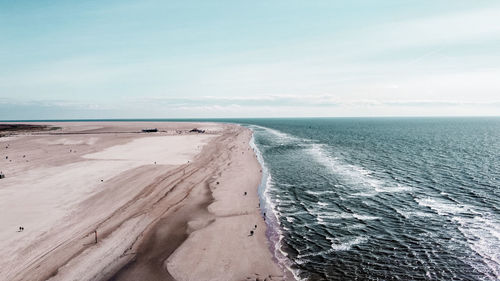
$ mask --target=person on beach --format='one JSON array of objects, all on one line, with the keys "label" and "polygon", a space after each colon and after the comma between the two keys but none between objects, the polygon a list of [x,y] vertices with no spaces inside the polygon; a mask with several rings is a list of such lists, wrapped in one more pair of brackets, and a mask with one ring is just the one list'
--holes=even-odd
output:
[{"label": "person on beach", "polygon": [[253,236],[254,232],[252,229],[250,232],[250,235],[248,236]]}]

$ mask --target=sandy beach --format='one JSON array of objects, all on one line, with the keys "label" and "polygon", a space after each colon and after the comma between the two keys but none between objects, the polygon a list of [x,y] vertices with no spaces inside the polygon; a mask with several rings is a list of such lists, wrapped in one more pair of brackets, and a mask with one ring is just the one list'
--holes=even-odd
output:
[{"label": "sandy beach", "polygon": [[[283,280],[283,270],[274,262],[265,234],[266,228],[260,212],[257,190],[261,177],[261,168],[249,144],[252,131],[236,125],[208,123],[81,122],[35,123],[59,128],[43,131],[32,130],[11,132],[0,138],[0,170],[6,176],[0,180],[0,280]],[[148,133],[140,132],[145,128],[158,128],[158,132]],[[192,128],[204,129],[205,133],[189,132]]]}]

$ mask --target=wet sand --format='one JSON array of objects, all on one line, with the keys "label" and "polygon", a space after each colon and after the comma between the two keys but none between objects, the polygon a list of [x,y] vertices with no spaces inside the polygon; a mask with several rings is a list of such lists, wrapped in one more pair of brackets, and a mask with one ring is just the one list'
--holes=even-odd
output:
[{"label": "wet sand", "polygon": [[[259,211],[257,188],[261,178],[260,167],[248,143],[252,132],[236,125],[206,123],[75,122],[47,124],[63,128],[59,130],[35,132],[18,132],[14,135],[0,138],[0,170],[7,176],[0,180],[0,280],[282,280],[283,272],[272,258],[265,235],[265,225]],[[141,133],[141,128],[159,128],[157,133]],[[204,134],[187,132],[194,127],[206,130]],[[97,231],[98,243],[95,243],[94,231]],[[25,231],[19,232],[19,226],[23,226]]]}]

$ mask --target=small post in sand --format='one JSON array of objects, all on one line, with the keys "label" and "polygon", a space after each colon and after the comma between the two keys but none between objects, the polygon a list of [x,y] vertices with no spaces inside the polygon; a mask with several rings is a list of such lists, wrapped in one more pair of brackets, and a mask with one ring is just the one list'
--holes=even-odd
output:
[{"label": "small post in sand", "polygon": [[98,241],[97,234],[97,230],[94,231],[95,237],[95,243],[96,245]]}]

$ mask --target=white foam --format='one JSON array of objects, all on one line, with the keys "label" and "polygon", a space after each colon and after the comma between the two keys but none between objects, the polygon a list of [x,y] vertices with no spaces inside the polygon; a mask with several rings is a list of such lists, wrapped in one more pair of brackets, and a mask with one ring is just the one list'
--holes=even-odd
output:
[{"label": "white foam", "polygon": [[317,216],[316,219],[318,223],[318,224],[322,225],[326,225],[326,222],[322,218]]},{"label": "white foam", "polygon": [[334,191],[329,190],[323,191],[318,191],[306,190],[305,193],[307,193],[311,195],[319,196],[329,194],[334,194]]},{"label": "white foam", "polygon": [[321,219],[323,221],[326,219],[334,220],[351,219],[356,218],[354,219],[363,220],[375,220],[380,219],[380,217],[365,215],[358,214],[354,213],[316,213],[317,218]]},{"label": "white foam", "polygon": [[258,129],[264,131],[269,134],[271,134],[275,136],[276,137],[271,140],[276,141],[277,141],[278,144],[286,144],[294,142],[300,142],[307,141],[309,140],[302,139],[274,129],[269,128],[256,125],[250,125],[252,126],[248,126],[252,129]]},{"label": "white foam", "polygon": [[368,238],[364,236],[358,236],[356,237],[343,242],[337,243],[334,238],[328,237],[326,238],[331,241],[331,249],[322,251],[316,252],[300,255],[297,256],[298,259],[302,259],[306,257],[317,256],[327,255],[337,251],[346,251],[350,250],[353,246],[357,245],[362,244],[368,241]]},{"label": "white foam", "polygon": [[347,225],[347,229],[352,230],[358,229],[362,229],[365,228],[365,225],[361,224],[353,224],[348,226]]},{"label": "white foam", "polygon": [[[290,272],[291,272],[296,280],[302,280],[299,276],[299,269],[292,269],[292,261],[288,258],[288,254],[282,250],[284,236],[280,227],[274,227],[270,224],[273,223],[277,226],[279,226],[279,218],[280,214],[277,210],[276,206],[272,201],[269,192],[269,190],[273,188],[272,177],[266,165],[262,154],[255,143],[254,135],[253,134],[249,144],[255,152],[258,160],[262,168],[262,179],[261,183],[262,195],[264,202],[264,207],[269,206],[270,212],[266,212],[266,223],[270,229],[275,230],[277,233],[269,238],[273,244],[274,252],[274,256],[278,261],[279,265],[285,268]],[[257,126],[251,126],[250,129],[253,127],[258,127],[264,129],[268,129],[268,128]]]},{"label": "white foam", "polygon": [[411,187],[401,186],[395,183],[390,184],[380,179],[374,178],[374,172],[359,166],[346,163],[340,159],[330,155],[327,151],[325,144],[311,143],[308,151],[318,163],[327,168],[333,173],[340,176],[340,179],[349,183],[355,188],[357,189],[357,192],[353,192],[351,196],[358,196],[369,197],[374,196],[381,192],[403,192],[410,191]]},{"label": "white foam", "polygon": [[361,244],[366,242],[367,240],[368,242],[368,238],[363,236],[359,236],[355,238],[339,244],[332,244],[331,247],[334,251],[346,251],[350,250],[353,246]]},{"label": "white foam", "polygon": [[380,217],[365,215],[353,214],[353,217],[359,220],[375,220],[380,219]]},{"label": "white foam", "polygon": [[395,186],[385,186],[377,187],[374,189],[378,192],[392,193],[401,192],[412,191],[412,188],[408,186],[405,186],[397,185]]},{"label": "white foam", "polygon": [[300,265],[305,264],[310,261],[307,260],[301,259],[295,259],[295,262]]},{"label": "white foam", "polygon": [[[415,200],[419,205],[431,208],[440,215],[450,217],[452,221],[456,223],[459,230],[464,236],[470,249],[477,253],[482,259],[487,269],[472,262],[471,266],[475,268],[492,279],[496,280],[500,279],[500,221],[494,216],[488,217],[488,215],[475,210],[472,206],[462,204],[458,204],[442,198],[430,197],[424,198],[416,198]],[[470,262],[469,258],[464,256],[465,262]],[[469,216],[472,214],[477,214],[472,217]],[[466,213],[468,216],[461,216]]]},{"label": "white foam", "polygon": [[431,197],[428,197],[424,198],[415,198],[415,200],[419,205],[423,206],[428,207],[435,211],[440,215],[451,215],[465,212],[469,209],[465,206],[461,206],[455,203],[439,198]]},{"label": "white foam", "polygon": [[296,216],[306,214],[310,214],[309,212],[305,211],[296,211],[294,212],[287,212],[287,215],[290,216]]},{"label": "white foam", "polygon": [[323,255],[327,255],[333,252],[335,250],[331,249],[333,250],[327,250],[316,252],[300,255],[297,256],[298,259],[302,259],[306,257],[317,256]]},{"label": "white foam", "polygon": [[[481,216],[467,217],[462,217],[456,216],[451,219],[458,224],[459,231],[463,234],[467,241],[469,248],[481,256],[484,263],[489,270],[485,270],[479,266],[475,268],[481,271],[486,275],[493,279],[500,279],[500,223],[498,219],[494,217],[485,217]],[[494,276],[490,276],[492,272]]]},{"label": "white foam", "polygon": [[349,219],[354,217],[353,214],[347,213],[330,213],[326,214],[317,214],[317,218],[318,217],[322,219],[331,219],[335,220],[342,219]]},{"label": "white foam", "polygon": [[361,197],[371,197],[376,195],[378,193],[374,191],[370,191],[368,192],[358,192],[350,194],[350,196]]},{"label": "white foam", "polygon": [[[294,227],[306,227],[313,228],[317,226],[317,223],[311,222],[307,223],[297,224],[294,224]],[[330,225],[332,225],[331,223]]]}]

